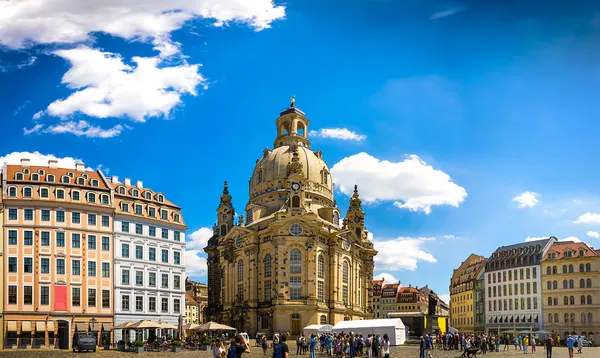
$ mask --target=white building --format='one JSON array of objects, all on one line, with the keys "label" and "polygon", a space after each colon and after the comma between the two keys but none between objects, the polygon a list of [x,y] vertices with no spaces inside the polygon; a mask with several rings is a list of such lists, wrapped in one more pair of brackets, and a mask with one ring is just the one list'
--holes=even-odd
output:
[{"label": "white building", "polygon": [[543,329],[541,273],[541,260],[548,249],[557,239],[552,237],[547,239],[500,247],[491,256],[487,261],[485,267],[485,295],[486,315],[485,328],[491,332],[501,332],[527,330],[538,330]]},{"label": "white building", "polygon": [[[128,178],[122,184],[118,182],[118,178],[112,177],[111,184],[114,189],[115,211],[114,225],[115,237],[114,277],[115,327],[127,321],[136,322],[143,319],[166,322],[177,325],[180,318],[185,319],[185,233],[186,227],[181,216],[180,208],[168,201],[162,193],[157,193],[143,187],[140,180],[133,186]],[[123,339],[121,330],[115,330],[115,341]],[[130,341],[136,339],[131,331]]]}]

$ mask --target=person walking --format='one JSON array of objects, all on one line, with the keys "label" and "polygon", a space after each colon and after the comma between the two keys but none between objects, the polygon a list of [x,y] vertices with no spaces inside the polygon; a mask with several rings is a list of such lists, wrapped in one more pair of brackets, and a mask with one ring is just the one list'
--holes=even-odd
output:
[{"label": "person walking", "polygon": [[531,353],[535,353],[536,351],[536,341],[535,337],[532,337],[531,340],[531,346],[532,348]]},{"label": "person walking", "polygon": [[547,335],[545,342],[546,357],[548,358],[552,358],[552,350],[554,343],[552,337],[549,335]]},{"label": "person walking", "polygon": [[582,353],[583,343],[583,338],[580,336],[578,336],[577,343],[578,349],[578,353]]},{"label": "person walking", "polygon": [[268,343],[266,337],[266,335],[264,335],[261,337],[261,341],[260,343],[262,347],[263,351],[263,356],[265,356],[267,355]]},{"label": "person walking", "polygon": [[422,335],[420,338],[419,356],[419,358],[425,358],[425,343],[424,338]]},{"label": "person walking", "polygon": [[426,336],[425,349],[425,358],[433,358],[432,353],[431,355],[432,345],[433,344],[431,336],[429,334]]},{"label": "person walking", "polygon": [[528,354],[528,352],[529,340],[527,336],[525,336],[523,340],[523,348],[524,354]]},{"label": "person walking", "polygon": [[317,343],[316,339],[315,334],[312,334],[310,338],[309,346],[310,352],[310,358],[316,358],[316,347]]},{"label": "person walking", "polygon": [[573,358],[574,348],[575,341],[571,335],[569,335],[566,342],[568,350],[569,358]]}]

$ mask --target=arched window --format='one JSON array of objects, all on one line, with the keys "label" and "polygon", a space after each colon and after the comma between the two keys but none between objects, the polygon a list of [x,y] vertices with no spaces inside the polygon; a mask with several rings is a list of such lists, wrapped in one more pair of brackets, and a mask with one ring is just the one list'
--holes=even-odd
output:
[{"label": "arched window", "polygon": [[296,208],[300,207],[300,200],[299,196],[296,195],[292,197],[292,207]]},{"label": "arched window", "polygon": [[320,324],[323,325],[327,324],[327,319],[326,315],[321,315],[320,318]]},{"label": "arched window", "polygon": [[580,303],[581,305],[585,305],[585,302],[586,300],[584,295],[583,294],[580,298]]},{"label": "arched window", "polygon": [[239,259],[237,265],[237,281],[239,282],[243,281],[244,277],[244,265],[243,260]]},{"label": "arched window", "polygon": [[323,170],[322,173],[322,184],[327,185],[328,181],[328,172],[325,170]]},{"label": "arched window", "polygon": [[272,257],[270,253],[267,253],[264,258],[264,277],[271,277],[272,275]]},{"label": "arched window", "polygon": [[547,268],[547,275],[551,275],[551,268],[549,265]]},{"label": "arched window", "polygon": [[564,265],[562,267],[562,273],[565,274],[567,273],[567,267],[568,266]]},{"label": "arched window", "polygon": [[570,296],[570,303],[571,305],[575,305],[575,300],[574,296]]},{"label": "arched window", "polygon": [[581,322],[584,323],[586,322],[586,315],[585,313],[581,313]]},{"label": "arched window", "polygon": [[260,170],[259,168],[257,175],[258,173],[257,178],[257,183],[259,184],[263,182],[263,172],[262,167]]},{"label": "arched window", "polygon": [[586,254],[585,253],[584,250],[580,250],[579,252],[579,256],[582,257]]},{"label": "arched window", "polygon": [[592,288],[592,281],[589,277],[586,281],[586,287],[588,288]]},{"label": "arched window", "polygon": [[552,304],[552,298],[550,297],[548,297],[548,305],[551,306]]},{"label": "arched window", "polygon": [[17,191],[15,187],[10,187],[9,190],[9,197],[16,197],[17,195]]},{"label": "arched window", "polygon": [[555,323],[559,323],[559,317],[558,313],[555,313],[554,316],[554,321]]},{"label": "arched window", "polygon": [[552,320],[553,316],[550,312],[548,315],[548,322],[551,323],[552,323]]},{"label": "arched window", "polygon": [[125,189],[124,187],[120,187],[119,190],[119,194],[124,195],[125,195]]},{"label": "arched window", "polygon": [[563,289],[567,289],[568,287],[568,282],[567,280],[563,280]]},{"label": "arched window", "polygon": [[150,192],[146,192],[145,195],[146,200],[151,200],[152,198],[152,194]]},{"label": "arched window", "polygon": [[564,296],[563,303],[564,305],[568,305],[568,297],[566,296]]},{"label": "arched window", "polygon": [[551,281],[548,281],[547,284],[547,289],[550,290],[552,289],[552,285]]},{"label": "arched window", "polygon": [[221,227],[220,232],[221,236],[224,236],[227,232],[227,226],[226,224],[222,224]]},{"label": "arched window", "polygon": [[31,175],[31,180],[34,181],[38,181],[39,179],[39,175],[36,173],[35,173]]},{"label": "arched window", "polygon": [[564,322],[567,323],[569,322],[569,315],[568,313],[564,313]]},{"label": "arched window", "polygon": [[349,283],[349,266],[348,261],[344,260],[342,266],[342,296],[344,304],[348,304],[349,303],[348,299],[348,295],[349,289],[348,287]]},{"label": "arched window", "polygon": [[590,263],[587,263],[586,266],[586,272],[591,272],[591,267]]},{"label": "arched window", "polygon": [[32,189],[28,187],[27,187],[25,188],[24,188],[23,192],[23,196],[26,197],[31,197],[32,195]]},{"label": "arched window", "polygon": [[569,273],[573,273],[574,269],[573,265],[571,263],[568,268],[569,272]]},{"label": "arched window", "polygon": [[78,178],[77,180],[77,184],[80,185],[85,185],[85,180],[82,178]]},{"label": "arched window", "polygon": [[588,323],[592,323],[593,322],[593,318],[592,313],[588,313],[587,323],[588,321]]},{"label": "arched window", "polygon": [[572,289],[574,288],[574,280],[572,279],[570,280],[569,281],[569,288]]},{"label": "arched window", "polygon": [[557,268],[558,267],[554,266],[552,268],[552,274],[557,274]]},{"label": "arched window", "polygon": [[579,267],[579,272],[584,272],[584,264],[580,264]]},{"label": "arched window", "polygon": [[333,221],[334,225],[339,226],[339,221],[340,217],[338,212],[336,210],[333,214]]},{"label": "arched window", "polygon": [[586,280],[582,279],[580,281],[580,288],[585,288],[585,281]]},{"label": "arched window", "polygon": [[302,255],[299,249],[295,248],[293,248],[290,252],[290,273],[293,274],[301,274],[302,270]]},{"label": "arched window", "polygon": [[40,189],[40,194],[41,198],[48,198],[48,194],[49,192],[47,188],[44,188]]},{"label": "arched window", "polygon": [[576,314],[572,313],[570,315],[570,322],[573,323],[575,322],[575,315]]},{"label": "arched window", "polygon": [[587,304],[590,305],[592,304],[592,297],[593,296],[589,295],[587,297]]},{"label": "arched window", "polygon": [[91,185],[94,187],[98,187],[99,185],[99,183],[97,179],[94,179],[91,181]]},{"label": "arched window", "polygon": [[23,174],[21,173],[17,173],[16,176],[16,180],[23,180]]},{"label": "arched window", "polygon": [[324,259],[323,255],[319,254],[318,257],[318,278],[320,279],[324,279],[324,267],[325,269]]},{"label": "arched window", "polygon": [[553,289],[558,289],[558,284],[556,280],[554,281],[553,282]]}]

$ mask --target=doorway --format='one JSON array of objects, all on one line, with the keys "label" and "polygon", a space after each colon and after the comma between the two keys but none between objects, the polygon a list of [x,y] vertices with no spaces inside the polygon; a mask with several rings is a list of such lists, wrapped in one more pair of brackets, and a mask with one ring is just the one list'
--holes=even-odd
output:
[{"label": "doorway", "polygon": [[300,314],[292,314],[291,319],[292,317],[292,335],[296,336],[300,334]]},{"label": "doorway", "polygon": [[64,321],[58,321],[58,336],[57,334],[58,347],[60,350],[64,349],[68,350],[70,348],[69,345],[70,331],[68,322]]}]

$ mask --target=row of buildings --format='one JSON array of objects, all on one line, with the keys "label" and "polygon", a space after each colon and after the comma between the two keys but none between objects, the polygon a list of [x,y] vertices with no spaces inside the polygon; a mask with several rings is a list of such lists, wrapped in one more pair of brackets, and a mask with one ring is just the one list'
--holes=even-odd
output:
[{"label": "row of buildings", "polygon": [[2,346],[7,347],[23,346],[69,348],[75,333],[84,331],[97,333],[99,342],[107,338],[112,342],[121,339],[121,331],[112,329],[121,323],[146,319],[177,324],[186,309],[185,292],[185,224],[179,207],[167,199],[164,194],[144,187],[141,181],[132,183],[128,178],[121,182],[117,177],[106,178],[102,172],[85,169],[84,163],[77,163],[75,168],[60,168],[57,161],[51,160],[44,166],[32,165],[26,157],[17,165],[4,165],[1,172],[0,219],[0,251],[4,261],[0,268],[0,294],[3,299],[0,318]]},{"label": "row of buildings", "polygon": [[499,247],[489,258],[472,254],[453,272],[450,286],[451,300],[450,309],[451,325],[462,332],[473,333],[483,332],[512,333],[525,330],[537,331],[545,330],[564,337],[569,334],[584,335],[593,340],[600,332],[600,251],[583,242],[559,241],[554,237],[546,239]]},{"label": "row of buildings", "polygon": [[446,331],[447,323],[450,307],[433,291],[427,285],[423,287],[403,286],[401,282],[386,283],[384,278],[377,280],[373,280],[372,291],[373,289],[373,318],[377,319],[394,318],[401,318],[404,324],[408,326],[408,332],[409,336],[420,336],[426,331],[432,332],[437,330]]}]

